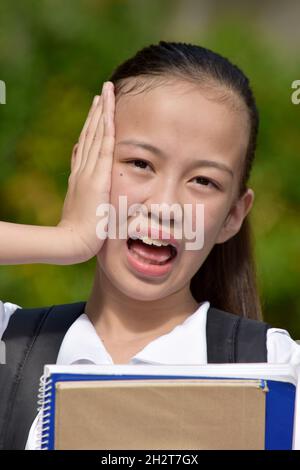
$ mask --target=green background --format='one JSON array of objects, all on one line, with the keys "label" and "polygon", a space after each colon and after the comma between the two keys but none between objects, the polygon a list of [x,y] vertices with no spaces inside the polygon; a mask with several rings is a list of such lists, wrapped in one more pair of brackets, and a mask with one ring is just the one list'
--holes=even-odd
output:
[{"label": "green background", "polygon": [[[134,54],[138,49],[161,40],[190,42],[208,47],[222,54],[241,67],[250,78],[261,114],[261,123],[257,154],[249,185],[255,190],[255,203],[251,212],[254,234],[259,285],[264,308],[264,319],[274,326],[287,329],[295,339],[300,339],[300,268],[299,243],[300,165],[299,146],[300,107],[291,102],[292,82],[300,77],[300,38],[297,34],[297,2],[261,2],[244,2],[243,8],[239,2],[154,0],[148,1],[86,1],[28,0],[17,2],[2,0],[0,6],[0,79],[5,81],[7,89],[6,105],[0,105],[0,220],[29,224],[54,225],[58,223],[68,180],[71,151],[77,140],[93,97],[101,92],[101,86],[117,65]],[[27,307],[86,300],[93,282],[95,258],[88,262],[72,266],[56,266],[37,264],[0,267],[0,299]]]}]

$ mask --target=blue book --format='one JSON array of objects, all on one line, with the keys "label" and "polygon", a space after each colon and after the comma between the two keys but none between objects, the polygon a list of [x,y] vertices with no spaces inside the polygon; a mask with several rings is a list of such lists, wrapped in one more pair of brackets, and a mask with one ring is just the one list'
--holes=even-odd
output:
[{"label": "blue book", "polygon": [[39,395],[39,410],[41,415],[38,432],[39,438],[37,449],[140,449],[252,449],[283,450],[300,449],[300,421],[298,371],[290,365],[257,363],[253,364],[164,365],[72,365],[66,366],[46,365],[41,380]]}]

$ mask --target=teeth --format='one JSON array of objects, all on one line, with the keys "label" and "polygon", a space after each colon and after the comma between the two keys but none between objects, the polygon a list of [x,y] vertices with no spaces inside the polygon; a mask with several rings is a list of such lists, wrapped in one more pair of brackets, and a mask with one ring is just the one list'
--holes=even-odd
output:
[{"label": "teeth", "polygon": [[150,245],[161,246],[167,246],[170,244],[166,241],[158,240],[152,240],[151,238],[147,237],[141,237],[140,239],[146,244]]},{"label": "teeth", "polygon": [[177,253],[177,249],[174,245],[174,244],[166,240],[154,240],[150,238],[147,236],[135,236],[133,235],[129,237],[129,242],[130,244],[130,240],[134,240],[139,239],[145,243],[145,244],[159,246],[171,246],[172,251],[176,253],[175,254]]}]

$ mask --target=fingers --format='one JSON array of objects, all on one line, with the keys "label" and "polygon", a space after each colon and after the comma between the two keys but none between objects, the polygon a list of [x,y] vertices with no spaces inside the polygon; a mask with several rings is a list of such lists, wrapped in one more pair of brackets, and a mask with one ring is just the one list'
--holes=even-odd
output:
[{"label": "fingers", "polygon": [[76,172],[81,168],[83,156],[83,150],[85,139],[86,133],[97,106],[98,101],[99,103],[100,96],[98,95],[94,97],[94,99],[92,105],[90,109],[84,125],[81,132],[78,143],[78,146],[76,150],[76,163],[74,167],[74,172]]},{"label": "fingers", "polygon": [[88,114],[87,118],[83,127],[81,134],[84,135],[85,135],[87,129],[89,125],[90,121],[98,103],[101,96],[100,95],[96,95],[93,100],[93,102]]},{"label": "fingers", "polygon": [[76,143],[73,148],[72,152],[71,163],[71,172],[73,172],[73,173],[77,171],[76,168],[77,164],[76,157],[78,146],[80,144]]},{"label": "fingers", "polygon": [[[85,170],[89,172],[91,172],[94,170],[97,159],[98,159],[103,137],[104,131],[104,119],[103,108],[100,116],[93,141],[91,146],[90,149],[88,157],[85,163]],[[103,99],[105,102],[105,98],[103,95]]]},{"label": "fingers", "polygon": [[112,83],[113,82],[108,82],[107,95],[107,99],[105,104],[106,106],[104,110],[105,126],[106,130],[106,134],[111,136],[114,137],[115,135],[114,117],[115,113],[115,104],[114,87]]},{"label": "fingers", "polygon": [[115,127],[114,123],[115,105],[115,99],[112,82],[108,82],[107,92],[106,92],[103,105],[103,136],[100,148],[96,149],[97,158],[94,158],[95,164],[94,170],[96,177],[101,176],[104,185],[101,188],[103,192],[110,190],[111,177],[111,173],[115,142]]},{"label": "fingers", "polygon": [[92,172],[95,170],[96,163],[100,157],[101,148],[104,143],[105,131],[105,126],[108,127],[105,123],[106,115],[114,113],[113,107],[114,105],[114,100],[113,91],[109,82],[106,87],[103,91],[103,109],[99,120],[94,139],[89,152],[88,159],[86,163],[86,167],[87,171]]},{"label": "fingers", "polygon": [[91,108],[81,133],[79,141],[73,148],[72,159],[71,165],[73,174],[82,172],[91,174],[95,171],[100,171],[99,175],[103,175],[103,179],[106,181],[106,176],[111,170],[115,141],[115,128],[114,124],[115,104],[114,87],[112,82],[106,82],[106,86],[102,88],[102,95],[95,97]]},{"label": "fingers", "polygon": [[93,112],[88,126],[85,133],[85,137],[84,142],[83,149],[82,166],[84,167],[88,158],[89,153],[94,140],[98,125],[103,109],[103,89],[99,99]]}]

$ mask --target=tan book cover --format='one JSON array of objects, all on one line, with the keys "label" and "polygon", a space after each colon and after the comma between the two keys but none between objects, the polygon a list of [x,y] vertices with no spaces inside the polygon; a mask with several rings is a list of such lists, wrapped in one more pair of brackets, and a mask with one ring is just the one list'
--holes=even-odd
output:
[{"label": "tan book cover", "polygon": [[61,382],[56,382],[55,421],[55,449],[133,450],[144,449],[154,450],[166,449],[205,450],[230,449],[264,449],[265,429],[265,412],[267,387],[261,387],[263,381],[252,379],[245,380],[181,379],[116,380]]}]

